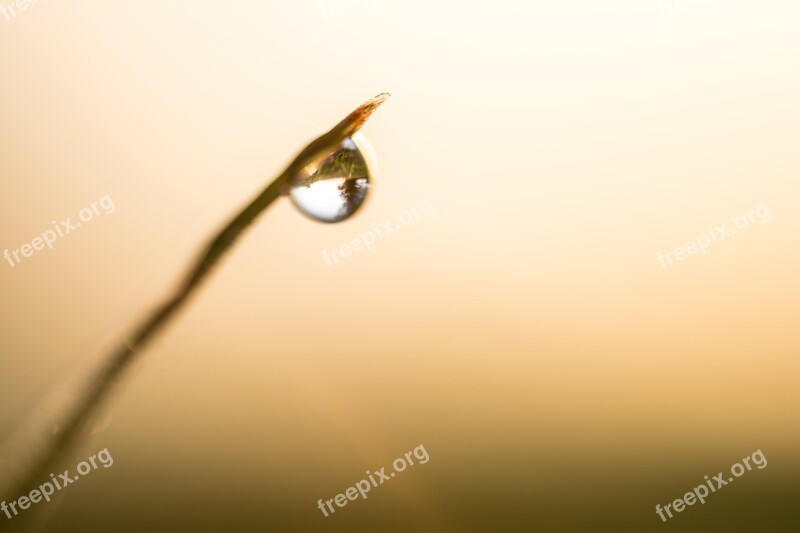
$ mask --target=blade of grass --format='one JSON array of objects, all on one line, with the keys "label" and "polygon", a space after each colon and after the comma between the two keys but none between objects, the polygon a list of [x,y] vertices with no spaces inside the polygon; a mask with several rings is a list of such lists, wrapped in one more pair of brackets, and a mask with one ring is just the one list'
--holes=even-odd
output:
[{"label": "blade of grass", "polygon": [[110,354],[96,375],[87,386],[85,393],[52,439],[15,486],[16,490],[8,495],[13,498],[26,493],[49,475],[51,466],[84,431],[91,418],[125,370],[133,363],[156,334],[162,330],[197,290],[201,283],[235,243],[240,234],[274,201],[288,192],[291,180],[304,168],[316,164],[334,150],[346,139],[358,131],[373,112],[389,97],[388,93],[382,93],[361,105],[330,130],[307,145],[284,170],[257,196],[242,209],[219,231],[192,266],[175,292],[150,314],[118,348]]}]

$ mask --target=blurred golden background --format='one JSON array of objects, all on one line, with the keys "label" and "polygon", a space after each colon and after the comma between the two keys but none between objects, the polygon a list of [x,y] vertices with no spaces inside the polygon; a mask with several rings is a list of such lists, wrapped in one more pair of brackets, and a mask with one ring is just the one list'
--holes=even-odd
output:
[{"label": "blurred golden background", "polygon": [[[16,249],[108,194],[116,208],[15,265],[0,262],[0,441],[19,432],[67,378],[92,367],[174,284],[213,230],[269,181],[306,143],[379,91],[393,95],[363,129],[377,153],[378,171],[365,207],[346,222],[326,226],[303,217],[286,198],[263,215],[188,308],[136,366],[110,402],[108,423],[75,450],[74,462],[107,447],[115,464],[88,477],[47,508],[46,531],[796,531],[800,477],[798,416],[800,165],[797,149],[800,39],[797,2],[617,0],[458,2],[324,0],[287,2],[41,0],[0,13],[0,250]],[[664,524],[653,511],[760,448],[770,462]],[[422,443],[431,458],[326,519],[316,506]],[[322,255],[426,200],[436,210],[331,267]],[[771,216],[665,269],[658,257],[764,204]],[[0,478],[20,465],[16,454],[0,456]]]}]

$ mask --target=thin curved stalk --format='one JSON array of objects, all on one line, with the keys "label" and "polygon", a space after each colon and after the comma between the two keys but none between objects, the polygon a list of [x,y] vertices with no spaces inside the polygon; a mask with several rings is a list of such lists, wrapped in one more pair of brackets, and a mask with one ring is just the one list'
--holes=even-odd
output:
[{"label": "thin curved stalk", "polygon": [[304,168],[315,165],[360,128],[376,108],[388,98],[388,93],[383,93],[361,105],[333,128],[307,145],[278,177],[273,180],[260,194],[242,209],[219,231],[192,266],[175,292],[150,314],[118,348],[112,352],[89,384],[74,409],[61,426],[60,430],[51,440],[16,485],[17,489],[9,495],[15,497],[25,493],[48,476],[51,466],[84,431],[92,416],[102,404],[112,387],[137,358],[156,334],[160,332],[186,303],[225,254],[230,251],[241,233],[272,203],[287,192],[291,180]]}]

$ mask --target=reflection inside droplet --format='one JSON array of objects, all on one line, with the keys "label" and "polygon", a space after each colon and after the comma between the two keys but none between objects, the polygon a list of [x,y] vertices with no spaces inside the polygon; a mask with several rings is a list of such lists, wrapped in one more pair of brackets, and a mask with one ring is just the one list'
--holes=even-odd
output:
[{"label": "reflection inside droplet", "polygon": [[339,148],[321,162],[317,169],[310,172],[305,172],[295,178],[290,191],[290,197],[295,205],[304,213],[313,219],[325,222],[339,222],[351,216],[363,203],[370,185],[371,178],[369,166],[360,145],[369,152],[365,139],[361,135],[344,140]]}]

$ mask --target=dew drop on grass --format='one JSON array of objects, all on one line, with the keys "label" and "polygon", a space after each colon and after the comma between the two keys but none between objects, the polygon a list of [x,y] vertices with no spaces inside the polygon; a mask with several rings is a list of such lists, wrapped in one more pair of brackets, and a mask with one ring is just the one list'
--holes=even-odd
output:
[{"label": "dew drop on grass", "polygon": [[372,178],[370,165],[365,153],[371,156],[371,148],[363,135],[358,134],[353,137],[345,139],[334,152],[329,155],[315,168],[307,169],[294,179],[289,194],[292,201],[300,211],[315,220],[331,223],[343,221],[353,215],[363,203],[370,187]]}]

